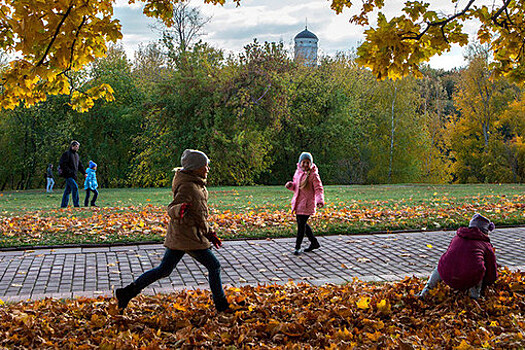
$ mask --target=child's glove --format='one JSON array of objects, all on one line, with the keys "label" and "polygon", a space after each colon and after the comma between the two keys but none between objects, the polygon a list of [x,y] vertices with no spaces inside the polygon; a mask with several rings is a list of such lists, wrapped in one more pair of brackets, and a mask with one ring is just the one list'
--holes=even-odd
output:
[{"label": "child's glove", "polygon": [[182,203],[180,208],[180,212],[179,213],[180,219],[182,219],[185,213],[188,211],[189,207],[191,207],[191,203]]},{"label": "child's glove", "polygon": [[216,249],[218,249],[222,246],[222,242],[221,241],[218,237],[216,233],[214,231],[210,231],[206,236],[210,242],[214,245]]}]

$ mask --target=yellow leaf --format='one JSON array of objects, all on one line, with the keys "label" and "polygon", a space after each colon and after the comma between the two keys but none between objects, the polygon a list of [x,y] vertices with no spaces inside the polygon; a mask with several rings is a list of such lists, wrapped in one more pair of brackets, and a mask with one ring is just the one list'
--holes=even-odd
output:
[{"label": "yellow leaf", "polygon": [[3,300],[0,299],[0,305],[4,305],[5,304]]},{"label": "yellow leaf", "polygon": [[376,304],[377,308],[381,313],[386,314],[390,312],[390,304],[384,299],[381,300],[381,301]]},{"label": "yellow leaf", "polygon": [[361,297],[356,303],[357,307],[361,309],[368,309],[369,307],[370,298],[368,297]]},{"label": "yellow leaf", "polygon": [[434,247],[430,244],[425,245],[429,248],[433,248]]},{"label": "yellow leaf", "polygon": [[187,309],[183,306],[177,303],[176,302],[173,306],[175,310],[182,311],[186,311]]},{"label": "yellow leaf", "polygon": [[460,344],[456,347],[453,348],[456,350],[468,350],[474,348],[471,346],[463,339]]},{"label": "yellow leaf", "polygon": [[373,333],[368,333],[367,331],[366,335],[369,339],[375,342],[377,342],[382,335],[382,333],[378,331],[377,331]]}]

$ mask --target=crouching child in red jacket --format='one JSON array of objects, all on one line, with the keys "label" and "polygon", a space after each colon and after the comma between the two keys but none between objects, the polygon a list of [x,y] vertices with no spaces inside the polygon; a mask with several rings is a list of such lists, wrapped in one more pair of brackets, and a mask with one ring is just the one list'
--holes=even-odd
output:
[{"label": "crouching child in red jacket", "polygon": [[447,250],[441,257],[439,261],[438,266],[432,273],[425,287],[418,295],[420,297],[425,297],[441,280],[453,289],[462,290],[468,290],[469,296],[475,299],[480,298],[482,290],[487,286],[493,284],[497,277],[497,267],[496,258],[493,247],[490,241],[488,234],[495,229],[495,225],[490,220],[483,216],[476,213],[472,218],[468,227],[462,227],[458,229],[456,235],[452,240]]}]

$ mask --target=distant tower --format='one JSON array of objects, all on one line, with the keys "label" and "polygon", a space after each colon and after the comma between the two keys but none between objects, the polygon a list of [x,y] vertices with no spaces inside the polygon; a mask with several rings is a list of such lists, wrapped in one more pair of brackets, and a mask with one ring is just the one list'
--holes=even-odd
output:
[{"label": "distant tower", "polygon": [[296,62],[300,62],[307,66],[316,66],[317,64],[318,40],[317,36],[313,33],[308,30],[306,25],[305,30],[296,35],[294,39],[295,44],[294,47],[294,58]]}]

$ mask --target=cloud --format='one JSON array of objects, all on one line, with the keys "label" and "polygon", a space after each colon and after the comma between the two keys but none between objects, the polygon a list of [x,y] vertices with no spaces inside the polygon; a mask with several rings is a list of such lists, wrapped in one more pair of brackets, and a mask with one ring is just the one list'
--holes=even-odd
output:
[{"label": "cloud", "polygon": [[159,35],[152,30],[151,26],[156,26],[157,20],[146,17],[142,12],[141,7],[131,6],[114,7],[114,17],[119,19],[122,26],[123,39],[121,41],[128,57],[130,58],[134,56],[134,52],[137,50],[140,43],[147,43],[158,39]]},{"label": "cloud", "polygon": [[464,52],[465,48],[463,48],[458,45],[454,45],[450,51],[440,56],[436,55],[430,59],[429,64],[432,68],[439,69],[445,69],[445,70],[453,68],[458,68],[463,67],[467,65],[467,63],[464,57]]},{"label": "cloud", "polygon": [[[256,37],[259,42],[270,41],[283,41],[287,49],[293,50],[293,37],[303,30],[307,19],[308,23],[308,29],[315,33],[319,39],[319,49],[321,55],[332,55],[337,52],[354,50],[364,39],[363,28],[349,23],[349,17],[359,9],[345,10],[340,16],[330,9],[330,1],[310,0],[243,0],[239,7],[228,1],[224,6],[207,4],[194,0],[191,4],[199,7],[204,17],[213,17],[204,29],[205,34],[201,39],[226,52],[238,53]],[[126,0],[117,0],[115,6],[115,17],[120,19],[122,26],[123,38],[122,42],[129,57],[132,57],[134,52],[140,43],[147,43],[158,39],[160,35],[150,28],[158,23],[156,19],[148,18],[142,14],[142,4],[129,5]],[[464,65],[463,52],[461,48],[457,47],[452,49],[450,53],[434,57],[430,61],[431,67],[448,69],[459,66]],[[404,4],[392,1],[387,3],[383,11],[389,18],[398,14]],[[433,4],[435,8],[444,7],[444,0],[439,0]],[[474,30],[476,24],[468,24],[469,30]]]}]

